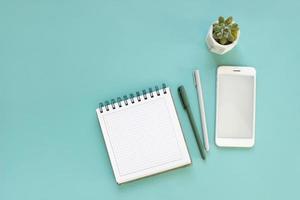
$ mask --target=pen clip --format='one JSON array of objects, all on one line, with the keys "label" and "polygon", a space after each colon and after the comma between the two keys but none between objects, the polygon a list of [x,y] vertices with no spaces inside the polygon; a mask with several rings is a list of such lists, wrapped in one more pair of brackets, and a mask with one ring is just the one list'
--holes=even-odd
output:
[{"label": "pen clip", "polygon": [[197,87],[196,75],[197,71],[198,70],[194,70],[193,73],[193,79],[195,87]]}]

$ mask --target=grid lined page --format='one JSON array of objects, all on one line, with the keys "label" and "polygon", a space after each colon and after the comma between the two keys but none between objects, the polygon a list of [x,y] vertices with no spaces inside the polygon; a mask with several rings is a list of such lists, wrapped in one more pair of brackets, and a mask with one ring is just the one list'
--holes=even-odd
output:
[{"label": "grid lined page", "polygon": [[108,113],[103,116],[104,121],[108,134],[109,140],[120,175],[122,176],[148,169],[153,167],[162,165],[182,159],[182,153],[178,143],[171,116],[167,104],[166,98],[157,98],[146,101],[134,106],[112,113]]}]

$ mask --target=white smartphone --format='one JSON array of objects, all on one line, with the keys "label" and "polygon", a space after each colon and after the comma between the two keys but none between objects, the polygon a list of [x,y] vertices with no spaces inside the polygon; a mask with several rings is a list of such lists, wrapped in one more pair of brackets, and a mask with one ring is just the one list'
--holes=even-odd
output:
[{"label": "white smartphone", "polygon": [[223,66],[219,66],[217,72],[217,83],[216,116],[216,130],[215,141],[217,146],[224,147],[252,147],[255,142],[255,115],[256,93],[256,72],[255,68],[251,67]]}]

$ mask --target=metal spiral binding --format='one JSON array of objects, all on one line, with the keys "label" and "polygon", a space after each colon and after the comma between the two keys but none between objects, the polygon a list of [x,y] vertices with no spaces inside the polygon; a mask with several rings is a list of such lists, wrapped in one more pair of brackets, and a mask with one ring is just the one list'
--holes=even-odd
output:
[{"label": "metal spiral binding", "polygon": [[147,99],[147,91],[145,90],[143,90],[143,96],[146,101]]},{"label": "metal spiral binding", "polygon": [[131,93],[130,95],[131,103],[134,104],[135,103],[134,100],[134,94]]},{"label": "metal spiral binding", "polygon": [[164,94],[166,94],[167,93],[166,88],[166,84],[164,83],[163,82],[162,86]]},{"label": "metal spiral binding", "polygon": [[128,105],[128,100],[127,102],[128,98],[126,94],[125,96],[124,94],[123,99],[126,106]]},{"label": "metal spiral binding", "polygon": [[152,99],[154,97],[152,88],[147,89],[149,90],[150,96]]},{"label": "metal spiral binding", "polygon": [[141,101],[140,94],[140,92],[138,90],[136,93],[136,96],[139,102]]},{"label": "metal spiral binding", "polygon": [[114,100],[116,99],[111,99],[111,104],[113,109],[117,108],[115,106],[116,101]]},{"label": "metal spiral binding", "polygon": [[101,108],[105,105],[102,103],[103,102],[99,103],[99,108],[101,113],[103,113],[103,109]]},{"label": "metal spiral binding", "polygon": [[[131,104],[137,103],[135,101],[135,96],[136,98],[139,103],[142,99],[147,100],[149,96],[146,95],[149,94],[151,99],[155,97],[154,93],[155,94],[158,96],[162,95],[158,86],[156,86],[155,85],[154,90],[150,87],[147,93],[147,90],[142,90],[142,95],[138,90],[135,95],[133,93],[129,94],[129,98],[127,95],[122,96],[124,97],[118,97],[115,99],[111,99],[109,103],[109,101],[105,101],[104,103],[100,102],[99,105],[100,114],[104,112],[103,108],[104,109],[107,111],[110,111],[109,107],[110,105],[112,109],[116,109],[117,107],[121,108],[123,105],[128,106],[130,100]],[[166,88],[166,84],[163,83],[161,89],[162,87],[163,94],[166,94],[167,92]],[[122,102],[124,102],[124,103],[122,106]]]},{"label": "metal spiral binding", "polygon": [[105,101],[105,107],[106,111],[109,111],[109,106],[108,108],[109,102],[110,101]]},{"label": "metal spiral binding", "polygon": [[121,100],[122,102],[122,98],[120,97],[117,98],[118,106],[121,107],[122,107]]},{"label": "metal spiral binding", "polygon": [[159,87],[157,86],[155,86],[155,89],[158,96],[160,96]]}]

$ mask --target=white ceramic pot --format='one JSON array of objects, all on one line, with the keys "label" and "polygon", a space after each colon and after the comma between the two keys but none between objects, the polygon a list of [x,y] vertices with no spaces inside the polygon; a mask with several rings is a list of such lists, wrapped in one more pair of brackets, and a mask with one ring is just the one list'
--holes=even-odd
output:
[{"label": "white ceramic pot", "polygon": [[207,35],[206,42],[209,50],[214,53],[219,54],[221,55],[226,53],[232,49],[237,45],[239,38],[240,34],[240,30],[238,31],[236,40],[233,43],[226,45],[219,44],[213,37],[213,25],[211,25]]}]

